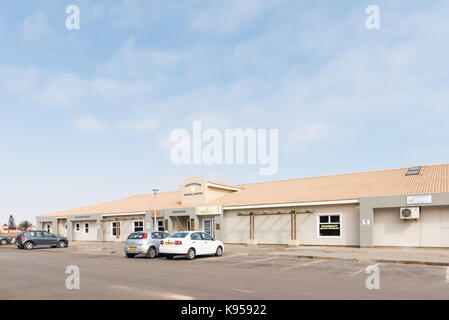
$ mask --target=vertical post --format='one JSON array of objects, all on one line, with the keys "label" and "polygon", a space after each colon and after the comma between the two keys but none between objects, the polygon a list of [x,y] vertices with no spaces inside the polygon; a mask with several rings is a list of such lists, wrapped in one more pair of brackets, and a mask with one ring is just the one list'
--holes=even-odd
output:
[{"label": "vertical post", "polygon": [[289,246],[299,246],[299,242],[297,239],[297,231],[296,214],[296,210],[292,210],[290,214],[291,214],[291,239],[288,243]]},{"label": "vertical post", "polygon": [[291,240],[294,240],[294,231],[293,227],[294,221],[292,220],[294,220],[293,216],[293,212],[290,213],[291,219]]},{"label": "vertical post", "polygon": [[257,245],[257,241],[255,238],[255,217],[253,212],[251,212],[249,216],[250,218],[250,238],[248,242],[248,245]]}]

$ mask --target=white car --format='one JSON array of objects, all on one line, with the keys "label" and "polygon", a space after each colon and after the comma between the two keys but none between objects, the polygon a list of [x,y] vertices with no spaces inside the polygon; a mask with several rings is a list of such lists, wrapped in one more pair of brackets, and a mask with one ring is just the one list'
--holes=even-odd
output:
[{"label": "white car", "polygon": [[178,232],[173,234],[161,241],[159,250],[160,254],[165,256],[170,259],[177,255],[185,255],[187,260],[191,260],[200,255],[211,255],[222,256],[224,250],[224,246],[222,242],[213,238],[208,234],[204,232],[194,231],[187,231],[183,232]]}]

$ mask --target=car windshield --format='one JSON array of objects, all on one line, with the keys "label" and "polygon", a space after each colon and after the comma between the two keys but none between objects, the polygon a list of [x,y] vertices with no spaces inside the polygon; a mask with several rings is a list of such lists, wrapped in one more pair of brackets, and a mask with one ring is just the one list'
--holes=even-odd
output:
[{"label": "car windshield", "polygon": [[133,233],[127,238],[130,239],[143,239],[145,234],[146,233]]},{"label": "car windshield", "polygon": [[175,233],[171,235],[170,234],[170,238],[183,238],[187,237],[188,233],[184,232],[177,232],[179,233]]}]

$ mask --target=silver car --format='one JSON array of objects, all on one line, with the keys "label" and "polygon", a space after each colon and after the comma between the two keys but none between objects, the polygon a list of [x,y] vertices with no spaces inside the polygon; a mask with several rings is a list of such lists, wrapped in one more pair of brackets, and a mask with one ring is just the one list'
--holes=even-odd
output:
[{"label": "silver car", "polygon": [[148,258],[152,259],[159,255],[159,248],[161,240],[166,238],[170,235],[168,233],[159,231],[152,232],[137,232],[133,233],[129,236],[125,242],[125,249],[126,257],[133,258],[137,255],[142,254],[146,255]]}]

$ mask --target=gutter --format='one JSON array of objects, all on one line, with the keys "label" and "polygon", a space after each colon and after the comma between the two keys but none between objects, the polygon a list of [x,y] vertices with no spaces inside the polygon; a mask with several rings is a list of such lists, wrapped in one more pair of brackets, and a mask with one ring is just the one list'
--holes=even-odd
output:
[{"label": "gutter", "polygon": [[238,209],[236,210],[247,209],[272,208],[296,207],[312,206],[327,205],[353,204],[357,204],[360,203],[358,199],[354,200],[345,200],[331,201],[309,202],[284,203],[278,204],[251,205],[239,206],[229,206],[223,207],[223,210],[233,210]]}]

